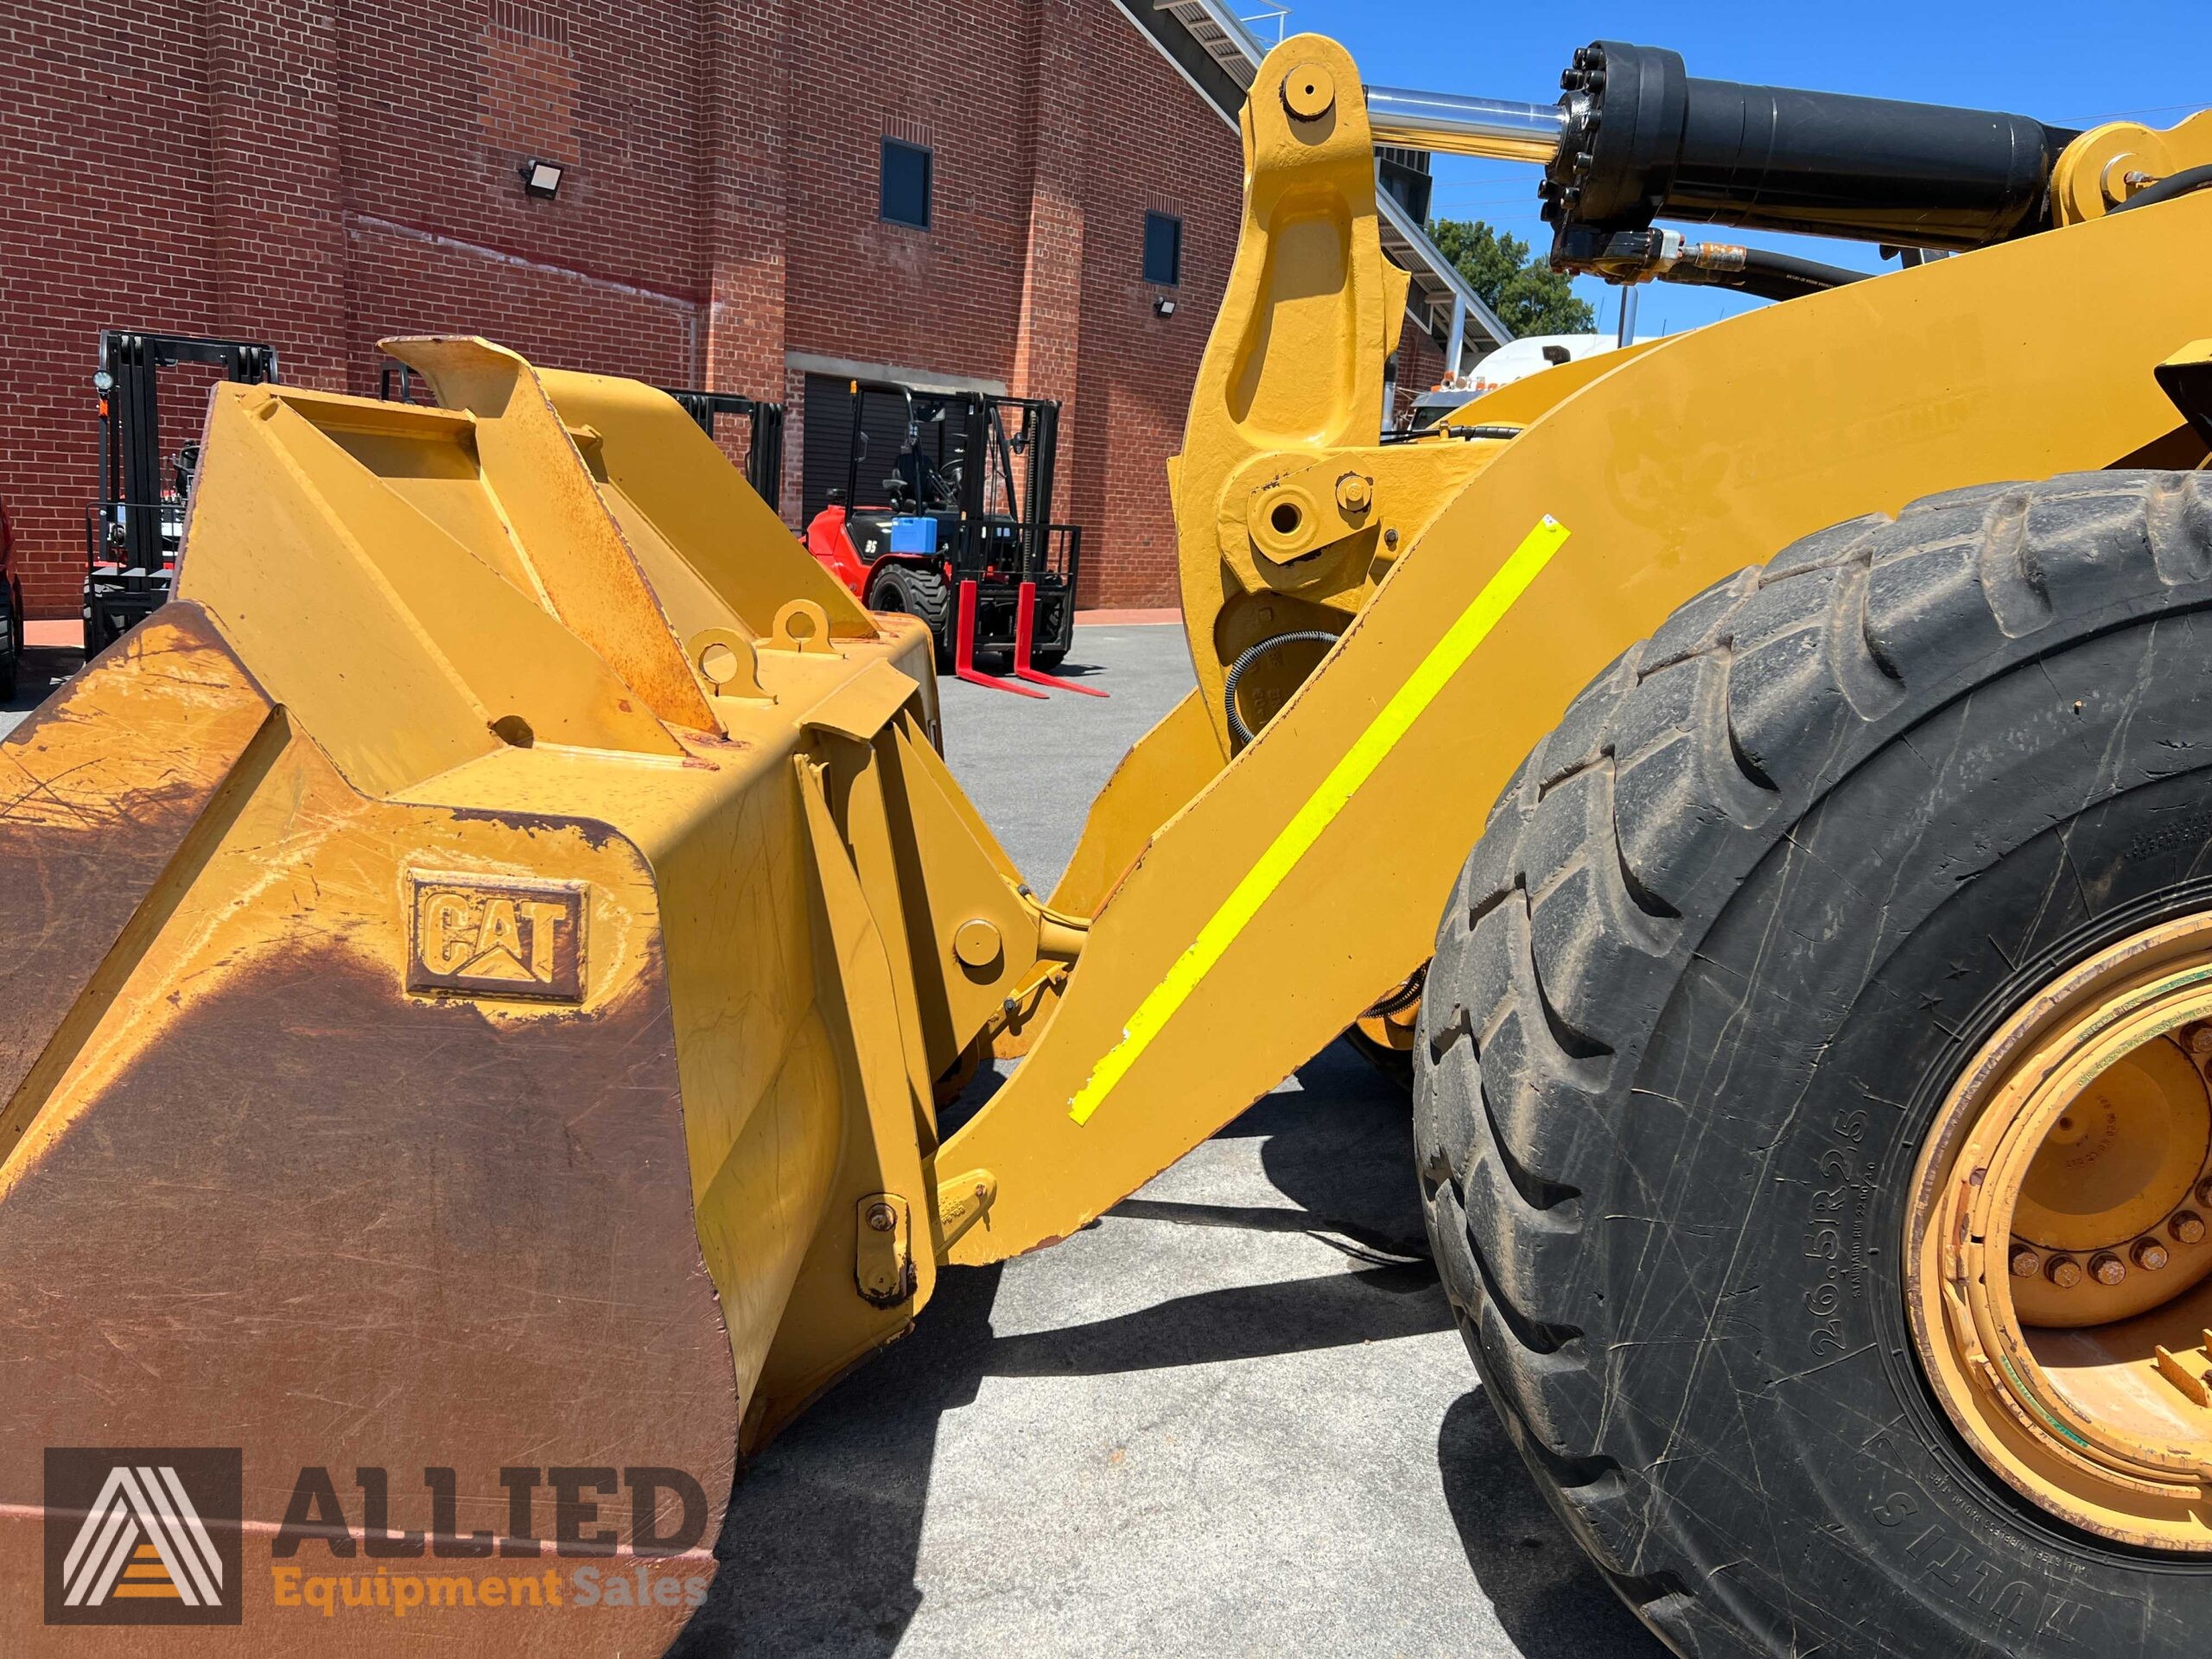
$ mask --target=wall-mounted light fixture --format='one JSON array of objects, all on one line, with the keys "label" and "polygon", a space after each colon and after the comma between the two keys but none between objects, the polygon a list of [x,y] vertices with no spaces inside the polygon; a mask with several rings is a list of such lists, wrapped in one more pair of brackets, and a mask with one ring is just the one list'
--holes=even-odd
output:
[{"label": "wall-mounted light fixture", "polygon": [[1155,299],[1153,308],[1158,316],[1166,317],[1173,315],[1176,308],[1176,301],[1164,296]]},{"label": "wall-mounted light fixture", "polygon": [[564,173],[563,164],[531,157],[521,162],[518,169],[526,195],[537,199],[550,200],[557,197]]}]

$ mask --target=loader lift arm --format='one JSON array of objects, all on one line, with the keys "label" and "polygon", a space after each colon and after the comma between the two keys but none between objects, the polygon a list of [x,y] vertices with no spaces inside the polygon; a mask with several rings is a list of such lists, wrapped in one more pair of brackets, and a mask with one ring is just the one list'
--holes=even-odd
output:
[{"label": "loader lift arm", "polygon": [[[1516,435],[1382,446],[1368,439],[1402,274],[1384,262],[1375,238],[1370,131],[1352,60],[1332,41],[1304,35],[1270,53],[1243,115],[1248,176],[1244,231],[1172,477],[1181,545],[1184,616],[1200,684],[1193,700],[1138,748],[1095,807],[1071,876],[1103,891],[1083,964],[1020,1071],[944,1147],[945,1166],[991,1171],[998,1197],[948,1259],[989,1262],[1068,1236],[1214,1132],[1425,962],[1451,883],[1493,799],[1577,690],[1691,594],[1819,527],[1970,482],[2113,466],[2175,439],[2178,422],[2153,370],[2202,329],[2193,296],[2140,273],[2212,256],[2212,197],[2110,216],[2080,194],[2082,158],[2152,151],[2164,168],[2212,149],[2212,117],[2164,136],[2125,123],[2076,137],[2056,162],[2066,233],[2029,236],[1532,378],[1483,399],[1482,425]],[[1243,704],[1257,740],[1234,753],[1221,695],[1228,665],[1259,639],[1313,627],[1341,636],[1318,666],[1279,652],[1280,676]],[[1142,796],[1155,772],[1185,784],[1208,760],[1199,712],[1225,765],[1185,803]],[[1487,604],[1497,607],[1477,650],[1431,688],[1423,675]],[[2050,331],[2103,342],[2098,353],[2019,353],[2001,343]],[[1430,693],[1402,732],[1377,722],[1408,690]],[[1345,760],[1389,735],[1341,802]],[[1570,533],[1538,569],[1528,568],[1548,521]],[[1298,821],[1325,808],[1326,823],[1307,839]]]}]

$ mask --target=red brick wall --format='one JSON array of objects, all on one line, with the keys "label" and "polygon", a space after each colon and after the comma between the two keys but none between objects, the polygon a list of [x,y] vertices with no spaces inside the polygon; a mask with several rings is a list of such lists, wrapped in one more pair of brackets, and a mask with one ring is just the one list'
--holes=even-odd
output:
[{"label": "red brick wall", "polygon": [[[693,385],[703,376],[708,276],[702,151],[712,10],[689,0],[627,0],[622,4],[502,0],[439,6],[416,0],[357,0],[345,7],[343,194],[353,302],[348,355],[352,390],[372,393],[381,359],[374,341],[393,333],[461,330],[485,334],[550,364]],[[519,188],[518,163],[536,156],[568,168],[555,202],[531,200]]]},{"label": "red brick wall", "polygon": [[0,315],[9,319],[10,346],[0,357],[0,489],[28,565],[25,597],[41,614],[74,615],[81,577],[83,505],[97,493],[93,390],[99,328],[122,321],[168,330],[209,328],[219,252],[207,82],[208,43],[199,7],[73,6],[9,0],[7,25],[13,48],[0,57],[0,153],[10,158],[13,234],[0,265]]},{"label": "red brick wall", "polygon": [[[1108,0],[887,0],[853,9],[788,0],[2,0],[20,49],[0,59],[0,142],[10,161],[16,231],[0,281],[13,337],[4,371],[0,474],[35,614],[76,612],[85,505],[98,487],[91,373],[104,324],[270,340],[289,381],[374,393],[385,334],[458,330],[487,334],[545,362],[789,399],[785,502],[796,514],[801,432],[791,352],[989,379],[1064,402],[1058,516],[1085,526],[1087,601],[1153,605],[1175,597],[1174,549],[1164,474],[1234,245],[1239,183],[1236,135]],[[934,149],[933,226],[923,233],[877,217],[878,146],[887,133]],[[1140,262],[1147,206],[1184,219],[1183,272],[1173,318],[1157,317]],[[569,168],[556,202],[526,199],[515,168],[529,155]],[[189,429],[200,391],[179,378],[173,420]]]},{"label": "red brick wall", "polygon": [[[1090,137],[1082,165],[1086,200],[1080,407],[1084,430],[1075,473],[1077,512],[1084,531],[1088,570],[1081,597],[1094,605],[1160,606],[1178,602],[1176,541],[1166,489],[1166,461],[1179,449],[1197,368],[1226,284],[1241,221],[1242,171],[1240,143],[1216,111],[1185,86],[1148,42],[1128,26],[1090,33]],[[1182,219],[1179,286],[1157,289],[1141,279],[1146,211],[1164,212]],[[1154,301],[1173,299],[1173,315],[1156,315]],[[1133,121],[1123,111],[1131,105],[1143,112]]]}]

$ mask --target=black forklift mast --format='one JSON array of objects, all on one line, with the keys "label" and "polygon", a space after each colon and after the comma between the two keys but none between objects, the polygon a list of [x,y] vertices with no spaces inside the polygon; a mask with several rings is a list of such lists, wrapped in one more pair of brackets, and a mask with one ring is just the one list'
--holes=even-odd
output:
[{"label": "black forklift mast", "polygon": [[278,379],[277,353],[267,343],[108,328],[99,334],[99,366],[94,377],[99,418],[99,495],[86,515],[87,564],[85,593],[87,652],[99,650],[167,599],[197,454],[196,445],[186,444],[174,458],[175,477],[164,480],[158,382],[162,371],[188,364],[213,367],[228,381],[255,385]]},{"label": "black forklift mast", "polygon": [[[160,507],[163,495],[158,385],[159,371],[188,363],[215,366],[226,380],[252,385],[277,379],[276,353],[264,343],[106,329],[99,335],[99,363],[94,381],[100,408],[100,500],[103,506],[124,508],[113,538],[135,568],[157,567],[162,557]],[[149,510],[139,513],[126,509],[143,505]]]},{"label": "black forklift mast", "polygon": [[[781,403],[753,399],[733,393],[661,387],[710,438],[716,437],[716,418],[727,415],[748,420],[749,429],[744,472],[749,484],[772,510],[780,511],[780,491],[783,470],[785,407]],[[415,402],[416,376],[409,365],[394,364],[382,368],[378,396],[385,401]]]}]

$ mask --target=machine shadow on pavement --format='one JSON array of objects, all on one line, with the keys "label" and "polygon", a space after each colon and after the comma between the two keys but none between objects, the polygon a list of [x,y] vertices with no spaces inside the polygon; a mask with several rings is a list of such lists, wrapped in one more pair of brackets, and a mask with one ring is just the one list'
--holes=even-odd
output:
[{"label": "machine shadow on pavement", "polygon": [[[1299,1090],[1269,1095],[1220,1132],[1221,1138],[1258,1137],[1266,1178],[1290,1204],[1269,1207],[1181,1202],[1138,1194],[1108,1219],[1308,1234],[1345,1255],[1347,1271],[1173,1296],[1135,1312],[1058,1329],[999,1336],[992,1319],[1007,1265],[944,1272],[929,1313],[910,1335],[832,1390],[740,1477],[718,1552],[722,1567],[710,1599],[673,1651],[691,1659],[736,1654],[888,1655],[898,1649],[925,1595],[916,1576],[942,1416],[975,1403],[985,1378],[1100,1375],[1211,1363],[1444,1332],[1451,1319],[1429,1261],[1414,1180],[1404,1096],[1338,1044],[1301,1069]],[[1486,1404],[1473,1392],[1458,1400],[1440,1427],[1437,1458],[1445,1498],[1482,1597],[1529,1659],[1648,1659],[1656,1649],[1548,1511]],[[1020,1514],[997,1516],[1010,1541],[1025,1531]]]},{"label": "machine shadow on pavement", "polygon": [[1445,1496],[1471,1570],[1499,1625],[1524,1659],[1663,1659],[1663,1649],[1611,1589],[1547,1505],[1490,1404],[1474,1389],[1452,1404],[1440,1429],[1437,1458]]}]

